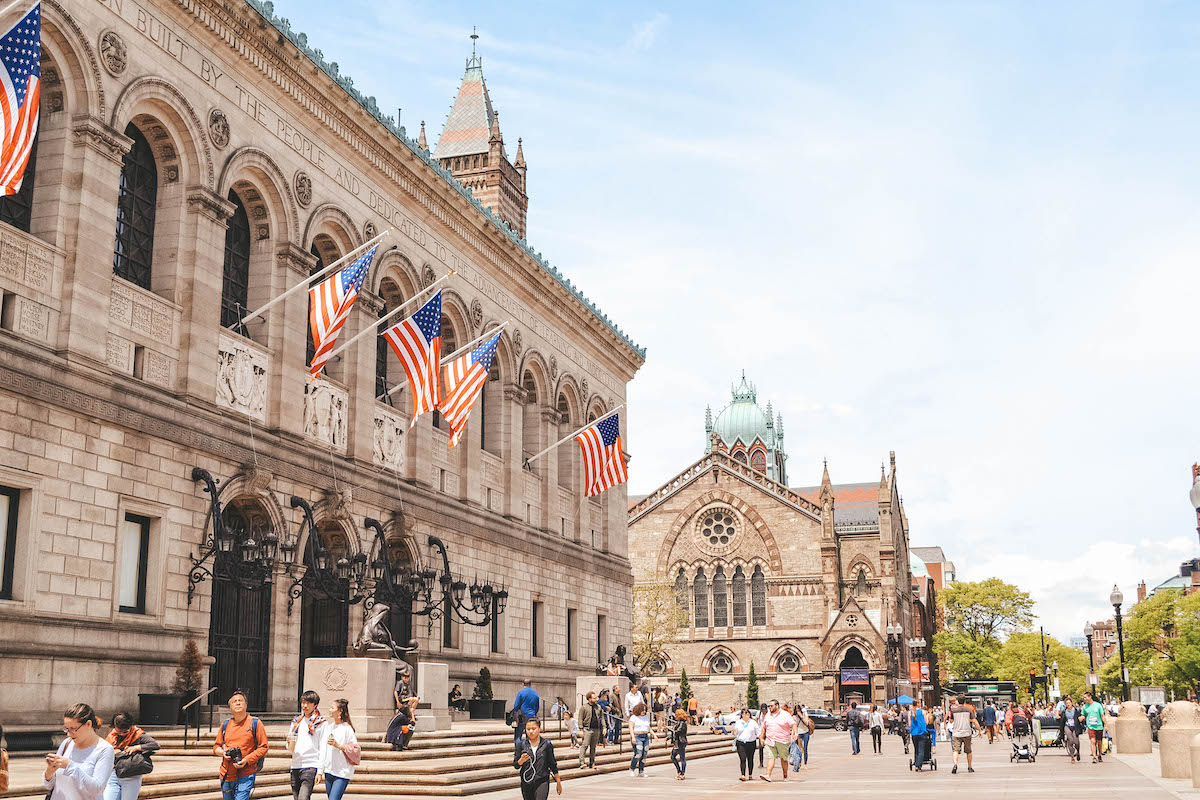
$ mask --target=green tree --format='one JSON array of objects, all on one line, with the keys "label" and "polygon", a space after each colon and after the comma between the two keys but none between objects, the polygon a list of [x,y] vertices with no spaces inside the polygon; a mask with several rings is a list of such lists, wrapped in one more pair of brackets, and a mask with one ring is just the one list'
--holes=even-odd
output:
[{"label": "green tree", "polygon": [[1039,633],[1018,632],[1010,635],[997,652],[996,677],[1016,682],[1022,699],[1027,698],[1030,669],[1038,676],[1043,675],[1044,663],[1049,670],[1051,664],[1058,663],[1059,690],[1078,699],[1084,690],[1087,672],[1087,655],[1063,644],[1050,636],[1045,637],[1047,652],[1043,663],[1042,638]]},{"label": "green tree", "polygon": [[680,696],[682,700],[687,701],[692,695],[688,679],[685,668],[681,670],[681,677],[679,689]]},{"label": "green tree", "polygon": [[636,663],[649,672],[652,666],[665,664],[666,648],[676,640],[679,631],[688,625],[688,614],[680,605],[673,587],[667,582],[659,581],[636,585],[633,590],[633,611],[632,654]]},{"label": "green tree", "polygon": [[959,680],[996,677],[996,654],[999,648],[996,643],[980,643],[963,633],[956,631],[941,631],[934,635],[933,648],[938,655],[939,665],[944,667],[948,677]]},{"label": "green tree", "polygon": [[751,708],[758,708],[759,704],[759,688],[754,665],[752,660],[749,669],[746,693],[746,707]]},{"label": "green tree", "polygon": [[185,642],[184,648],[180,657],[172,684],[172,691],[183,696],[188,701],[194,699],[199,693],[202,686],[201,674],[203,665],[202,659],[194,639],[188,638]]},{"label": "green tree", "polygon": [[480,669],[473,692],[473,699],[482,700],[493,700],[493,691],[490,671],[486,666]]},{"label": "green tree", "polygon": [[947,630],[959,632],[982,644],[993,643],[998,644],[1006,633],[1026,629],[1033,621],[1034,600],[1028,593],[997,578],[990,578],[976,582],[962,582],[954,583],[942,590],[939,599],[943,606]]}]

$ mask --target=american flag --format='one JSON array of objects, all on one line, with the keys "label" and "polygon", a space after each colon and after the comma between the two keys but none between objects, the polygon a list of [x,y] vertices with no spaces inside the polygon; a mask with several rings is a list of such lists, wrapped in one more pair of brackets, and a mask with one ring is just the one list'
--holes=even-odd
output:
[{"label": "american flag", "polygon": [[474,404],[488,377],[501,334],[498,330],[493,337],[474,350],[454,360],[444,367],[444,382],[447,392],[440,405],[441,413],[451,427],[449,446],[454,447],[461,437]]},{"label": "american flag", "polygon": [[39,116],[40,78],[40,1],[27,14],[0,39],[0,89],[0,190],[0,195],[11,195],[19,191],[36,133]]},{"label": "american flag", "polygon": [[584,483],[586,496],[593,496],[626,481],[628,477],[621,446],[619,414],[614,414],[593,425],[589,426],[577,434],[575,438],[581,446],[584,464]]},{"label": "american flag", "polygon": [[440,290],[411,317],[387,329],[383,335],[402,364],[413,392],[413,410],[410,427],[414,426],[419,415],[437,408],[440,393],[439,372],[440,359],[442,294]]},{"label": "american flag", "polygon": [[309,290],[310,306],[310,324],[315,351],[310,368],[310,380],[315,379],[328,359],[340,330],[347,318],[371,264],[378,245],[376,243],[348,266],[338,271]]}]

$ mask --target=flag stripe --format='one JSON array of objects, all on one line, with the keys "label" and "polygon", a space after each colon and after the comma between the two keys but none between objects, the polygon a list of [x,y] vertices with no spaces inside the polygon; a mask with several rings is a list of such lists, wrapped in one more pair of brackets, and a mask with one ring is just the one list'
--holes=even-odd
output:
[{"label": "flag stripe", "polygon": [[584,487],[586,496],[594,496],[608,489],[627,481],[628,477],[622,450],[619,423],[619,415],[615,414],[590,426],[575,436],[581,447],[584,469]]},{"label": "flag stripe", "polygon": [[384,335],[404,369],[413,393],[413,411],[410,423],[411,428],[421,414],[438,408],[440,348],[441,342],[441,292],[439,291],[412,316],[386,330]]},{"label": "flag stripe", "polygon": [[338,334],[348,318],[377,248],[377,243],[348,265],[309,289],[310,309],[310,325],[314,346],[314,354],[310,369],[310,380],[317,377],[333,350]]}]

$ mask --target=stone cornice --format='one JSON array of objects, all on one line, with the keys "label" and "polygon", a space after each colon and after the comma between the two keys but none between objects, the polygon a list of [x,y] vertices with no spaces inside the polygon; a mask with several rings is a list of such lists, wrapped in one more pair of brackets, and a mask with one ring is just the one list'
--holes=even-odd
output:
[{"label": "stone cornice", "polygon": [[133,140],[112,128],[100,119],[89,115],[76,115],[72,121],[72,134],[76,141],[81,143],[118,165],[123,163],[124,156],[132,148]]},{"label": "stone cornice", "polygon": [[216,193],[202,186],[188,187],[186,198],[189,210],[199,213],[216,222],[224,224],[235,211],[236,206]]}]

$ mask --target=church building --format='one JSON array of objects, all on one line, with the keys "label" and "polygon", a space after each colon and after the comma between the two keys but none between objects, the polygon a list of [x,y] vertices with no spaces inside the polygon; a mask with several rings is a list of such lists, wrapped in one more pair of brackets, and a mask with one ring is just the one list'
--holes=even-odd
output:
[{"label": "church building", "polygon": [[728,404],[714,417],[706,411],[706,453],[654,491],[629,506],[629,545],[636,585],[670,584],[687,619],[661,661],[648,665],[648,673],[676,690],[684,670],[703,707],[726,708],[744,706],[749,672],[753,664],[761,699],[839,710],[852,701],[877,702],[927,689],[910,684],[910,638],[914,638],[913,574],[925,569],[910,553],[908,523],[900,497],[894,452],[878,481],[834,484],[826,463],[817,486],[789,488],[782,416],[758,405],[755,387],[743,376]]}]

